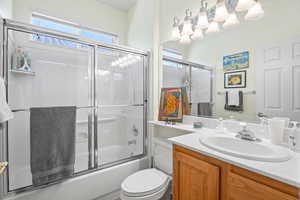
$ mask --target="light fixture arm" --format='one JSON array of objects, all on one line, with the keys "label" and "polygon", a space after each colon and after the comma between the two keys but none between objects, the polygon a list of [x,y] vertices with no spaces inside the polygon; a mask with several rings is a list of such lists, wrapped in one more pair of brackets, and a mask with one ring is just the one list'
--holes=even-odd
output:
[{"label": "light fixture arm", "polygon": [[173,20],[173,27],[175,27],[179,26],[180,22],[179,18],[178,17],[174,17]]},{"label": "light fixture arm", "polygon": [[207,11],[208,4],[207,0],[201,0],[201,5],[200,12],[204,12]]}]

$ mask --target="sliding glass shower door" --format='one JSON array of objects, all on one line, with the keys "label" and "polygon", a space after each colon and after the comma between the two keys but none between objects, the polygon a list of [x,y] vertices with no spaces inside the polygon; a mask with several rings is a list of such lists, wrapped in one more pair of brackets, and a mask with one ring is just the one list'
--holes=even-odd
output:
[{"label": "sliding glass shower door", "polygon": [[[77,106],[76,117],[75,148],[74,155],[66,155],[69,156],[75,156],[74,173],[77,173],[88,170],[92,165],[89,161],[90,153],[89,148],[92,144],[90,139],[92,128],[90,127],[89,122],[93,113],[91,88],[92,84],[92,46],[83,45],[79,43],[48,36],[24,33],[19,31],[9,30],[8,33],[7,75],[8,87],[8,102],[14,114],[14,118],[9,121],[7,129],[8,133],[9,190],[16,190],[31,187],[33,178],[32,166],[33,162],[32,158],[34,154],[43,153],[43,146],[33,148],[39,148],[40,152],[32,152],[34,140],[40,140],[37,138],[31,138],[31,133],[30,124],[39,122],[31,121],[30,108],[47,108],[71,106]],[[56,140],[49,136],[49,144],[55,148],[55,144],[51,144],[50,140]]]},{"label": "sliding glass shower door", "polygon": [[[7,175],[5,179],[7,184],[7,192],[19,192],[32,190],[38,187],[59,182],[71,177],[78,176],[141,157],[145,155],[145,145],[147,106],[147,75],[148,55],[144,52],[123,47],[93,43],[76,38],[71,35],[67,35],[35,27],[14,22],[11,24],[7,23],[3,32],[6,43],[3,47],[4,57],[4,78],[7,83],[8,102],[14,114],[14,118],[6,124],[4,137],[6,154],[5,159],[9,162]],[[72,107],[76,112],[76,116],[72,115],[72,131],[60,131],[65,128],[66,123],[60,123],[64,117],[43,115],[33,117],[32,109],[48,109],[61,108]],[[65,158],[72,157],[72,163],[67,163],[72,169],[70,174],[48,181],[56,172],[61,173],[60,169],[66,167],[60,165],[48,169],[48,164],[52,166],[62,154]],[[41,184],[35,184],[33,176],[42,171],[42,177],[46,171],[47,182]],[[36,163],[43,163],[46,170],[37,171],[33,169]],[[58,140],[62,135],[67,135],[64,141]],[[33,131],[31,127],[39,127],[38,131]],[[39,144],[39,140],[43,141],[44,146]],[[53,123],[57,129],[52,129]],[[35,156],[41,160],[34,160]]]},{"label": "sliding glass shower door", "polygon": [[145,108],[144,101],[145,87],[144,83],[145,71],[145,61],[146,57],[141,55],[122,51],[103,48],[98,48],[97,51],[96,85],[96,97],[98,125],[98,165],[101,166],[110,164],[124,160],[134,156],[140,155],[144,153],[144,114]]}]

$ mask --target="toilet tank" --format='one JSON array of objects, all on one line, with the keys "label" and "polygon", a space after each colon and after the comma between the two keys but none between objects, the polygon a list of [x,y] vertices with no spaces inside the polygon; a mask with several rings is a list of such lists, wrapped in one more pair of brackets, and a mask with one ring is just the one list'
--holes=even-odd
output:
[{"label": "toilet tank", "polygon": [[172,143],[167,140],[163,139],[154,138],[153,141],[153,148],[152,152],[154,164],[154,167],[170,175],[172,175],[173,162],[172,161]]}]

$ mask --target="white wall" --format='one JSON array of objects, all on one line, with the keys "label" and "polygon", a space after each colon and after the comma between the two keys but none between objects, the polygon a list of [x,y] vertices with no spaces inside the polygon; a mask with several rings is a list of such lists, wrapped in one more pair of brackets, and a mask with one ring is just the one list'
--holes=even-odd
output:
[{"label": "white wall", "polygon": [[5,18],[12,18],[12,17],[13,1],[11,0],[0,0],[0,17]]},{"label": "white wall", "polygon": [[[257,48],[263,45],[271,45],[277,42],[299,37],[300,37],[300,24],[296,23],[299,16],[300,2],[297,0],[290,0],[288,3],[284,0],[273,1],[261,0],[263,6],[265,11],[265,17],[258,21],[244,21],[241,15],[241,25],[235,28],[228,30],[224,30],[220,33],[205,37],[204,41],[194,41],[190,47],[189,60],[191,61],[216,67],[216,91],[223,91],[224,87],[223,76],[224,76],[222,60],[223,56],[248,50],[250,53],[250,67],[247,71],[247,88],[243,90],[246,91],[255,90],[257,86],[255,76],[255,59],[255,52]],[[172,17],[177,16],[182,17],[184,13],[185,8],[192,8],[193,11],[200,7],[200,2],[195,0],[177,1],[166,0],[162,2],[162,10],[161,12],[166,14],[161,16],[161,35],[162,41],[166,41],[170,39],[170,35],[172,28]],[[216,101],[217,107],[217,115],[228,117],[229,115],[233,115],[240,119],[255,120],[256,110],[255,95],[251,95],[245,96],[244,102],[245,104],[245,112],[241,113],[229,112],[224,110],[224,106],[225,100],[224,96],[217,95]]]},{"label": "white wall", "polygon": [[113,33],[119,35],[121,44],[126,44],[127,38],[127,12],[116,9],[109,6],[105,4],[100,3],[95,0],[75,0],[77,1],[69,0],[53,0],[49,1],[33,0],[14,0],[13,13],[14,19],[20,21],[28,23],[32,22],[31,21],[31,16],[32,12],[36,12],[66,20],[83,25],[88,27],[97,28],[101,30]]},{"label": "white wall", "polygon": [[160,43],[159,27],[160,17],[159,19],[160,11],[159,13],[160,0],[138,0],[135,6],[129,10],[128,17],[129,21],[128,30],[128,45],[133,47],[142,49],[147,50],[152,50],[150,62],[149,77],[149,90],[150,102],[149,115],[150,119],[155,118],[158,116],[157,114],[159,98],[159,76],[162,74],[158,72],[161,70],[160,65],[161,59],[159,59],[160,53],[159,54],[160,48],[159,41]]},{"label": "white wall", "polygon": [[153,10],[154,6],[154,1],[152,0],[138,0],[135,6],[130,9],[128,13],[128,45],[136,48],[147,49],[148,49],[152,48],[153,44],[153,23],[154,14]]}]

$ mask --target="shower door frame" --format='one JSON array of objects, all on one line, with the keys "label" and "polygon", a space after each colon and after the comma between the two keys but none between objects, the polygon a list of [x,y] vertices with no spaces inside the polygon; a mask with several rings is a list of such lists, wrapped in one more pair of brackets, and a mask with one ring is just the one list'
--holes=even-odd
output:
[{"label": "shower door frame", "polygon": [[[167,56],[163,56],[162,59],[164,61],[168,61],[179,64],[189,67],[189,78],[191,79],[192,76],[192,67],[200,69],[209,71],[210,73],[210,85],[211,83],[210,92],[210,104],[214,105],[214,85],[214,79],[215,69],[212,67],[196,63],[188,61]],[[189,97],[190,101],[191,101],[192,85],[192,80],[191,80],[189,82]],[[188,102],[191,103],[193,103],[192,102]],[[206,115],[205,117],[207,117]],[[214,116],[214,113],[213,114]]]},{"label": "shower door frame", "polygon": [[[3,37],[0,38],[3,43],[0,53],[1,53],[0,61],[2,61],[0,69],[0,75],[5,79],[7,100],[8,102],[8,73],[9,69],[8,62],[9,64],[8,45],[8,30],[21,32],[29,34],[40,34],[44,36],[54,37],[58,39],[66,40],[89,46],[92,50],[91,55],[91,83],[90,92],[91,106],[87,106],[91,109],[89,116],[88,125],[88,148],[89,154],[88,169],[80,172],[75,173],[70,177],[57,181],[38,186],[26,186],[26,187],[13,190],[9,190],[9,167],[0,179],[0,190],[3,196],[11,195],[43,188],[80,176],[92,173],[103,169],[139,159],[147,156],[147,145],[146,141],[148,136],[147,131],[148,105],[149,67],[151,52],[115,44],[110,44],[84,38],[71,34],[64,33],[44,28],[29,24],[23,23],[13,20],[0,18],[1,22],[0,37],[3,33]],[[143,103],[140,105],[143,105],[143,154],[138,155],[99,166],[98,163],[98,138],[98,134],[97,112],[99,108],[96,104],[96,78],[97,62],[98,58],[97,51],[98,48],[104,48],[116,51],[135,54],[143,57]],[[0,159],[8,161],[8,121],[0,128],[0,140],[1,144]]]}]

